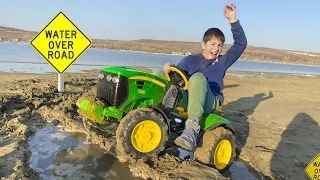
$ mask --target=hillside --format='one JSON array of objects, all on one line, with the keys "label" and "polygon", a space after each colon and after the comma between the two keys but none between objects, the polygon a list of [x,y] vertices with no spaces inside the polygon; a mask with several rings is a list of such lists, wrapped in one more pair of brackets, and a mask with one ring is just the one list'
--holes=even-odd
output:
[{"label": "hillside", "polygon": [[0,26],[0,37],[1,41],[9,41],[18,42],[16,41],[23,42],[30,41],[35,36],[37,32],[21,30],[21,29],[12,28]]},{"label": "hillside", "polygon": [[[100,48],[113,49],[117,49],[137,51],[142,51],[158,53],[165,53],[170,54],[174,53],[181,54],[185,54],[190,51],[193,54],[201,52],[200,46],[200,42],[167,41],[163,40],[152,40],[146,39],[127,41],[114,40],[92,39],[93,42],[92,47]],[[239,59],[259,61],[276,62],[286,63],[301,64],[316,65],[320,65],[320,53],[315,53],[292,51],[277,49],[250,46],[250,41],[249,45],[243,54]],[[0,26],[0,41],[26,42],[30,42],[34,36],[35,36],[37,32],[31,31],[27,31],[19,29]],[[223,53],[232,45],[226,44]]]}]

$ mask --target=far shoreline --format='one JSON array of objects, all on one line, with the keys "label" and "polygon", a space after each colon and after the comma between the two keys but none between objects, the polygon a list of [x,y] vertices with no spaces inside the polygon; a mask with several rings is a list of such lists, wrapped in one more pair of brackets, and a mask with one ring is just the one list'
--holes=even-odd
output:
[{"label": "far shoreline", "polygon": [[[239,59],[237,60],[252,62],[259,62],[266,63],[283,64],[290,65],[307,66],[320,67],[320,63],[319,65],[305,64],[300,64],[284,62],[278,61],[280,62],[268,61],[251,60],[245,59]],[[152,54],[169,55],[176,56],[180,56],[184,57],[188,55],[171,54],[163,53],[150,52],[144,51],[127,50],[123,49],[119,50],[120,49],[106,49],[109,50],[115,50],[129,52],[134,52],[143,53]],[[92,48],[105,50],[105,48],[92,47]]]},{"label": "far shoreline", "polygon": [[[149,54],[167,55],[174,56],[179,56],[184,57],[188,55],[182,54],[172,54],[156,52],[140,51],[136,50],[118,49],[110,49],[96,46],[92,46],[88,49],[92,48],[93,49],[110,50],[112,50],[128,52],[133,52]],[[320,67],[320,64],[318,65],[310,63],[305,64],[301,64],[286,62],[281,61],[275,62],[276,61],[253,60],[243,59],[239,59],[237,60],[252,62],[259,62],[279,64],[294,65],[303,66]],[[18,43],[25,44],[30,44],[29,42],[23,41],[16,42],[10,41],[0,41],[0,43],[13,43],[20,44]]]}]

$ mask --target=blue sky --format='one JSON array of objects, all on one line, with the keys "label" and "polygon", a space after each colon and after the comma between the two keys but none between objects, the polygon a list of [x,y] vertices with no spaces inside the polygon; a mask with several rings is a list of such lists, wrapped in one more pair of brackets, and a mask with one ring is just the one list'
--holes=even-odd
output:
[{"label": "blue sky", "polygon": [[[99,1],[69,0],[43,1],[37,0],[31,1],[3,0],[1,4],[0,19],[0,26],[5,26],[19,28],[28,30],[39,31],[60,11],[64,12],[85,34],[92,38],[115,39],[121,40],[146,39],[174,40],[191,41],[200,42],[203,34],[209,27],[218,27],[226,34],[226,43],[233,43],[232,36],[229,23],[223,14],[223,8],[231,0],[167,0],[151,1],[141,0],[131,1],[127,0],[115,1],[104,0]],[[249,45],[292,50],[296,50],[316,52],[320,52],[320,33],[319,12],[320,0],[234,0],[237,7],[237,17],[240,21],[244,29],[247,36]]]}]

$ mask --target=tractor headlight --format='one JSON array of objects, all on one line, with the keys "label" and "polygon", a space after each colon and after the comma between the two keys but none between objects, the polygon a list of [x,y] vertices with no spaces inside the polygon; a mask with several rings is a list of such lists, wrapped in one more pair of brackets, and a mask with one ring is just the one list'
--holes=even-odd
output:
[{"label": "tractor headlight", "polygon": [[119,83],[119,78],[117,77],[113,77],[112,80],[113,83]]},{"label": "tractor headlight", "polygon": [[99,73],[98,77],[99,79],[103,79],[104,78],[104,74],[103,73]]},{"label": "tractor headlight", "polygon": [[112,76],[111,75],[107,75],[106,80],[107,78],[107,81],[111,82],[112,78]]}]

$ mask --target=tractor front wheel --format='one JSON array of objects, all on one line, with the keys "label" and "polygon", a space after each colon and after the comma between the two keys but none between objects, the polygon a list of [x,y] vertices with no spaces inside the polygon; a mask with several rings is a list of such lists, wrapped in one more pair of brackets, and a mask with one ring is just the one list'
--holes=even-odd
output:
[{"label": "tractor front wheel", "polygon": [[146,108],[141,108],[130,112],[121,120],[116,132],[117,149],[120,156],[124,157],[128,156],[132,157],[136,159],[144,159],[148,157],[152,157],[156,156],[165,148],[165,144],[168,139],[168,127],[162,115],[150,109]]},{"label": "tractor front wheel", "polygon": [[97,134],[103,134],[104,137],[114,136],[118,125],[118,123],[114,122],[107,122],[107,124],[105,125],[100,125],[96,123],[90,121],[88,118],[84,117],[83,118],[83,125],[86,131],[89,132],[93,132]]},{"label": "tractor front wheel", "polygon": [[213,167],[221,172],[227,171],[232,164],[235,156],[235,138],[232,132],[229,130],[222,127],[217,127],[216,129],[210,130],[205,131],[205,132],[200,142],[199,146],[196,150],[194,154],[194,158],[205,164],[210,166]]}]

